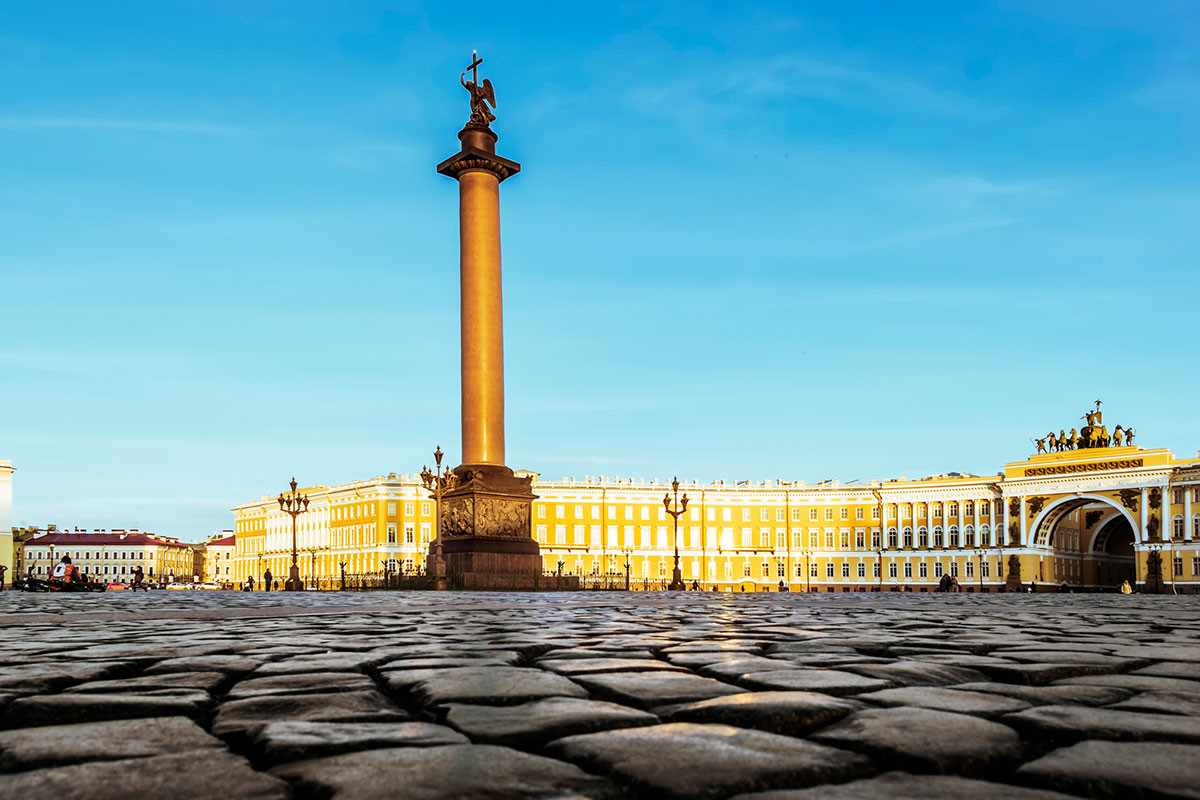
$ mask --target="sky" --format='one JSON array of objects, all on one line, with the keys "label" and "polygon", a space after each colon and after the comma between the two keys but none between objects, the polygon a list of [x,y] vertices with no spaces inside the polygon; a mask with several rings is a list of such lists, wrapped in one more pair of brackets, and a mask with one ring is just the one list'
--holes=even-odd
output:
[{"label": "sky", "polygon": [[457,189],[433,167],[454,152],[469,108],[458,77],[476,48],[496,89],[498,152],[524,165],[502,188],[508,465],[553,478],[865,480],[961,471],[990,475],[1033,452],[1030,438],[1073,426],[1098,397],[1110,422],[1135,427],[1140,445],[1196,455],[1200,354],[1191,338],[1200,290],[1200,6],[1187,2],[932,2],[692,3],[59,2],[8,4],[0,22],[0,455],[15,464],[13,524],[145,529],[195,542],[233,523],[232,506],[287,488],[419,471],[437,444],[459,463]]}]

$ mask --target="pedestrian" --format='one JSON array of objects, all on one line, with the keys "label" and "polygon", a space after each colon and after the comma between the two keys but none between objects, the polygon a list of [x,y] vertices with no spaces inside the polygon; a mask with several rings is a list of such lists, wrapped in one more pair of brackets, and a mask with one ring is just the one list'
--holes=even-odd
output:
[{"label": "pedestrian", "polygon": [[8,569],[6,565],[0,564],[0,591],[3,591],[5,583],[5,575]]},{"label": "pedestrian", "polygon": [[943,574],[940,580],[936,591],[941,592],[946,592],[950,591],[951,583],[951,576],[948,574]]},{"label": "pedestrian", "polygon": [[1127,579],[1123,581],[1123,582],[1120,588],[1121,593],[1127,595],[1133,593],[1132,587]]},{"label": "pedestrian", "polygon": [[699,589],[699,585],[697,580],[693,580],[692,585],[692,590],[694,591],[698,591]]},{"label": "pedestrian", "polygon": [[274,582],[274,587],[275,591],[279,591],[279,581],[276,579]]},{"label": "pedestrian", "polygon": [[272,586],[273,576],[271,572],[268,568],[263,575],[265,591],[271,591]]},{"label": "pedestrian", "polygon": [[1031,593],[1036,593],[1036,586],[1035,584],[1032,580],[1029,585],[1028,592]]}]

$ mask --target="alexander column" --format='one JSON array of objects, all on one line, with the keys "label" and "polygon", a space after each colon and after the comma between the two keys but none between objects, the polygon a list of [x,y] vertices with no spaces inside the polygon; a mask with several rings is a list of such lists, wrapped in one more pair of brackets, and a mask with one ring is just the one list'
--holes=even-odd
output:
[{"label": "alexander column", "polygon": [[495,155],[497,136],[490,128],[496,103],[494,90],[490,80],[478,81],[478,68],[483,61],[473,52],[470,82],[461,73],[460,82],[470,94],[470,119],[459,133],[460,151],[437,166],[437,171],[459,181],[461,330],[461,392],[462,464],[453,469],[452,485],[443,493],[441,545],[451,585],[463,588],[530,588],[543,563],[531,530],[531,477],[518,478],[505,464],[502,298],[499,204],[499,183],[520,171],[519,163]]}]

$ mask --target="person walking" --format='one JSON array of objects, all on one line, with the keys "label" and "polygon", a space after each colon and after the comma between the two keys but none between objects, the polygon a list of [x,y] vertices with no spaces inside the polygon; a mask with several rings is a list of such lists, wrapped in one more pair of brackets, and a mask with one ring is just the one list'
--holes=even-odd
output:
[{"label": "person walking", "polygon": [[269,568],[264,572],[263,579],[264,579],[265,591],[271,591],[272,586],[273,576]]}]

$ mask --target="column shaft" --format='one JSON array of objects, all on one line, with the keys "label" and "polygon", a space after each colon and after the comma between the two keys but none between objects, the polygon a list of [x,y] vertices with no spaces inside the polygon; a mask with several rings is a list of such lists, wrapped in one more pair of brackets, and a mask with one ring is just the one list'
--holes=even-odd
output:
[{"label": "column shaft", "polygon": [[458,176],[460,192],[461,369],[462,464],[504,465],[504,403],[501,263],[498,177],[486,170],[468,170]]}]

